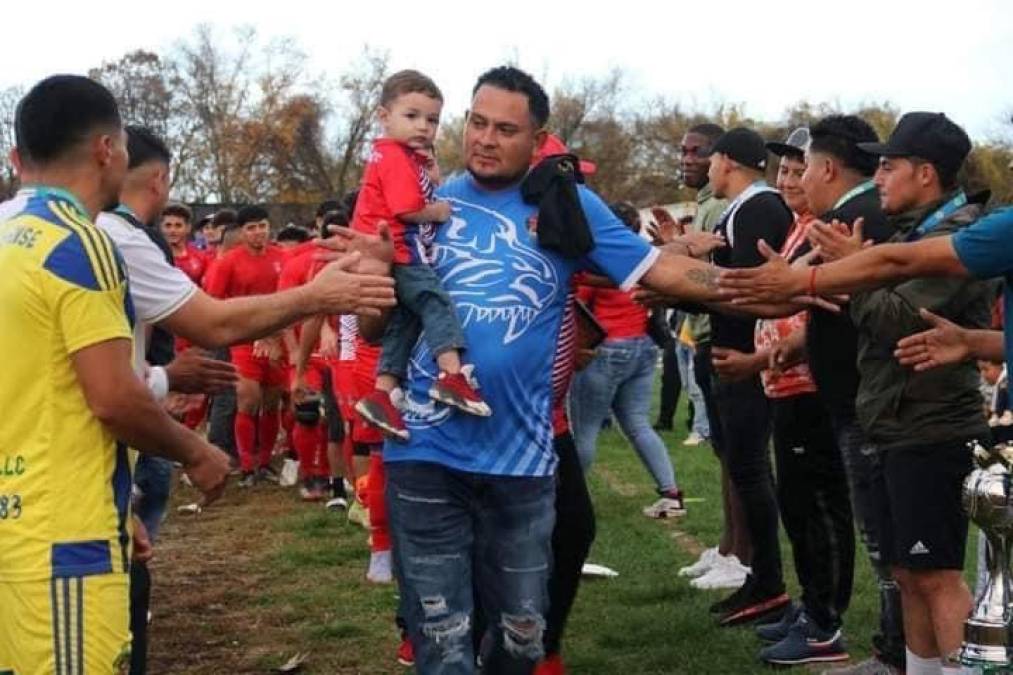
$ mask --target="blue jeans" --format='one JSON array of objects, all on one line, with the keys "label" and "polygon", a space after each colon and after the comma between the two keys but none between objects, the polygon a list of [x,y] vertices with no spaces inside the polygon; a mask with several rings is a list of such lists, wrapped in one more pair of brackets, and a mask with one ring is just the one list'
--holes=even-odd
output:
[{"label": "blue jeans", "polygon": [[134,472],[134,482],[141,494],[135,505],[134,512],[143,523],[148,532],[151,543],[155,542],[165,513],[170,494],[172,469],[172,462],[166,459],[141,453],[137,461]]},{"label": "blue jeans", "polygon": [[484,670],[488,673],[528,675],[543,654],[543,638],[548,608],[548,582],[552,561],[551,538],[555,521],[555,477],[509,477],[464,473],[433,463],[411,461],[386,463],[388,516],[394,545],[394,559],[402,597],[401,605],[415,652],[418,675],[462,675],[476,672],[472,630],[476,593],[488,630],[482,641]]},{"label": "blue jeans", "polygon": [[621,429],[654,479],[660,493],[676,487],[675,471],[663,441],[650,425],[649,416],[658,350],[650,338],[645,336],[631,339],[609,340],[599,347],[597,356],[586,368],[575,375],[570,390],[571,425],[582,467],[586,472],[594,461],[597,438],[605,420],[614,412]]},{"label": "blue jeans", "polygon": [[706,439],[710,439],[710,428],[705,398],[697,382],[694,371],[694,351],[691,347],[677,340],[675,350],[681,380],[689,398],[693,405],[694,417],[692,423],[692,431]]},{"label": "blue jeans", "polygon": [[421,334],[424,338],[434,357],[452,349],[462,349],[465,345],[465,338],[452,300],[443,288],[437,275],[429,265],[423,264],[395,265],[393,269],[398,304],[392,311],[382,339],[382,350],[379,366],[379,373],[394,375],[399,379],[404,379],[411,354]]}]

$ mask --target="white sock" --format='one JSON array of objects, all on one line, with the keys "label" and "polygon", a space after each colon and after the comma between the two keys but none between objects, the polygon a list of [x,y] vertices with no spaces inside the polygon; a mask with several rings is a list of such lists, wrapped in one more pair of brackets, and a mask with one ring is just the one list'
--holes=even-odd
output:
[{"label": "white sock", "polygon": [[943,675],[943,671],[940,657],[926,658],[920,657],[916,655],[908,648],[906,651],[906,675]]}]

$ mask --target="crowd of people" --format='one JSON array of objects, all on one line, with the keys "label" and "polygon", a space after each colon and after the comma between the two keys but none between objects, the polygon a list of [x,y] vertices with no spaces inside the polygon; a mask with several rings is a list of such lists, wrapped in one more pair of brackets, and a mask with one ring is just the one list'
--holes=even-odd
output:
[{"label": "crowd of people", "polygon": [[[16,108],[14,162],[23,188],[0,209],[0,351],[13,355],[0,386],[7,417],[0,429],[0,673],[145,672],[150,575],[147,567],[168,503],[174,469],[203,495],[195,510],[211,506],[234,473],[240,489],[283,480],[279,455],[298,470],[299,494],[369,530],[368,582],[398,585],[399,661],[424,673],[564,673],[563,634],[596,529],[586,480],[603,426],[614,419],[654,481],[659,498],[642,511],[650,518],[685,518],[687,501],[660,430],[672,428],[680,390],[690,401],[688,445],[710,444],[722,493],[721,539],[678,574],[698,589],[729,589],[711,608],[716,626],[755,629],[761,661],[775,666],[851,660],[842,630],[853,591],[857,533],[878,580],[879,620],[869,658],[830,672],[853,675],[953,673],[972,599],[962,575],[968,528],[960,487],[972,464],[968,443],[1004,440],[1013,421],[1002,363],[1011,360],[1002,319],[1011,301],[994,279],[1013,275],[1011,210],[985,211],[986,195],[967,195],[957,177],[972,145],[961,128],[941,113],[906,113],[885,143],[858,115],[831,115],[769,143],[752,129],[694,125],[681,139],[682,183],[698,192],[694,216],[677,221],[661,208],[645,218],[630,204],[605,202],[583,183],[594,170],[549,133],[550,99],[530,74],[506,65],[482,73],[473,90],[463,136],[464,171],[444,179],[432,153],[444,98],[434,80],[416,71],[398,71],[383,84],[373,143],[359,190],[318,205],[315,222],[278,228],[262,205],[218,210],[196,222],[189,207],[170,202],[172,150],[151,129],[124,124],[111,93],[86,77],[55,75],[35,85]],[[801,597],[787,596],[779,534],[787,533]],[[661,410],[653,429],[650,416],[659,360],[663,363]]]}]

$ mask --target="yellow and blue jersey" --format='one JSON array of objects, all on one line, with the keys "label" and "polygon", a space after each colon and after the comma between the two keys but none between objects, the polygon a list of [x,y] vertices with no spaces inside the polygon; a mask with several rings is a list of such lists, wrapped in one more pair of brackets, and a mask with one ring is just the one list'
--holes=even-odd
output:
[{"label": "yellow and blue jersey", "polygon": [[29,195],[22,210],[0,225],[0,354],[4,355],[4,373],[0,380],[0,407],[5,417],[0,429],[0,584],[83,577],[127,570],[129,549],[127,522],[131,484],[128,450],[91,413],[72,366],[72,355],[81,349],[112,339],[131,339],[133,314],[124,264],[110,238],[93,224],[73,195],[61,190],[37,188]]}]

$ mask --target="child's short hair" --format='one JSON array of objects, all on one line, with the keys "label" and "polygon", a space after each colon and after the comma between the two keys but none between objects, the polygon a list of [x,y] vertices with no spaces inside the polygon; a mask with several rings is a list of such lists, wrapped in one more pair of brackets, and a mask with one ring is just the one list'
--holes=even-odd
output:
[{"label": "child's short hair", "polygon": [[433,80],[419,71],[409,69],[397,72],[387,78],[382,87],[380,99],[380,105],[387,106],[400,96],[411,93],[421,93],[440,101],[444,101],[442,93]]}]

